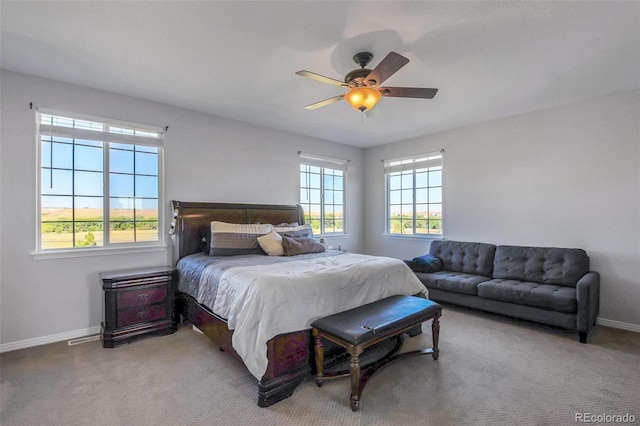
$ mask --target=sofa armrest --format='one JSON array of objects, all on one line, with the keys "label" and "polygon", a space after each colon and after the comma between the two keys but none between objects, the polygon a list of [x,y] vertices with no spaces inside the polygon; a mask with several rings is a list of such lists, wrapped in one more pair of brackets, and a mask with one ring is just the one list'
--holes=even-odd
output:
[{"label": "sofa armrest", "polygon": [[600,279],[600,274],[594,271],[590,271],[581,278],[576,285],[577,301],[577,322],[576,326],[578,331],[586,333],[590,331],[594,324],[599,313]]}]

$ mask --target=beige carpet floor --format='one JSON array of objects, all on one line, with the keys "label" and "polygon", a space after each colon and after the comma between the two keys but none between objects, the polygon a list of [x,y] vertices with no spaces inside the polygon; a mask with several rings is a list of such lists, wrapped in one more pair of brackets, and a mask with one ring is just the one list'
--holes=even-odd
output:
[{"label": "beige carpet floor", "polygon": [[[186,325],[173,335],[147,338],[116,349],[103,349],[97,341],[71,346],[63,342],[6,353],[0,355],[0,422],[2,426],[37,425],[405,425],[576,425],[576,414],[605,415],[632,415],[640,425],[640,334],[599,326],[586,345],[580,344],[573,333],[446,305],[441,322],[440,359],[436,362],[429,356],[416,357],[390,365],[376,373],[365,386],[359,413],[349,409],[349,379],[332,380],[318,389],[312,379],[305,381],[297,388],[292,397],[267,408],[256,406],[257,382],[241,365],[220,350],[209,340]],[[425,326],[423,335],[406,340],[405,348],[430,347],[430,326]]]}]

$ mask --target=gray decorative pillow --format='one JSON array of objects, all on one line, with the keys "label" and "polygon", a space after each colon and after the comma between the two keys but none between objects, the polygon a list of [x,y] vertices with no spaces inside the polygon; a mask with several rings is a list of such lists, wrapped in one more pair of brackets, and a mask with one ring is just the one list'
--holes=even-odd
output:
[{"label": "gray decorative pillow", "polygon": [[441,260],[437,257],[431,254],[427,254],[425,255],[413,258],[410,265],[409,265],[412,270],[416,272],[430,273],[439,271],[442,265]]},{"label": "gray decorative pillow", "polygon": [[312,238],[294,238],[283,236],[282,241],[283,251],[285,256],[291,256],[309,253],[317,253],[325,251],[325,247]]},{"label": "gray decorative pillow", "polygon": [[286,223],[274,224],[273,223],[274,228],[283,227],[298,227],[299,225],[299,223],[298,222],[294,222],[288,223],[284,222]]},{"label": "gray decorative pillow", "polygon": [[286,236],[292,238],[309,238],[313,237],[313,231],[310,224],[290,226],[291,224],[287,226],[274,226],[274,230],[282,236]]}]

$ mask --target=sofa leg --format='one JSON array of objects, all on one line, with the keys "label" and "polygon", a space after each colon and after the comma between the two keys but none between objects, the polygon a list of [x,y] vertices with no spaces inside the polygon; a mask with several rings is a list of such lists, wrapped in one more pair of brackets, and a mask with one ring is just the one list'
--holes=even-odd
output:
[{"label": "sofa leg", "polygon": [[586,344],[587,340],[587,332],[579,331],[579,339],[580,343]]}]

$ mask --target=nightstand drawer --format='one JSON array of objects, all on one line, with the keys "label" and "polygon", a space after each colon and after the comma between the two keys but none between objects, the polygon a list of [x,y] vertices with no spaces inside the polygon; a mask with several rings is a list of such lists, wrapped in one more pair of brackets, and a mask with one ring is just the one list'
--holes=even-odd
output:
[{"label": "nightstand drawer", "polygon": [[167,285],[163,286],[157,287],[151,287],[142,289],[127,291],[122,291],[117,294],[117,308],[120,309],[152,304],[160,303],[166,300],[167,294]]},{"label": "nightstand drawer", "polygon": [[152,305],[148,306],[122,310],[117,312],[117,327],[124,327],[145,322],[150,322],[163,319],[167,317],[167,313],[166,306],[162,305]]}]

